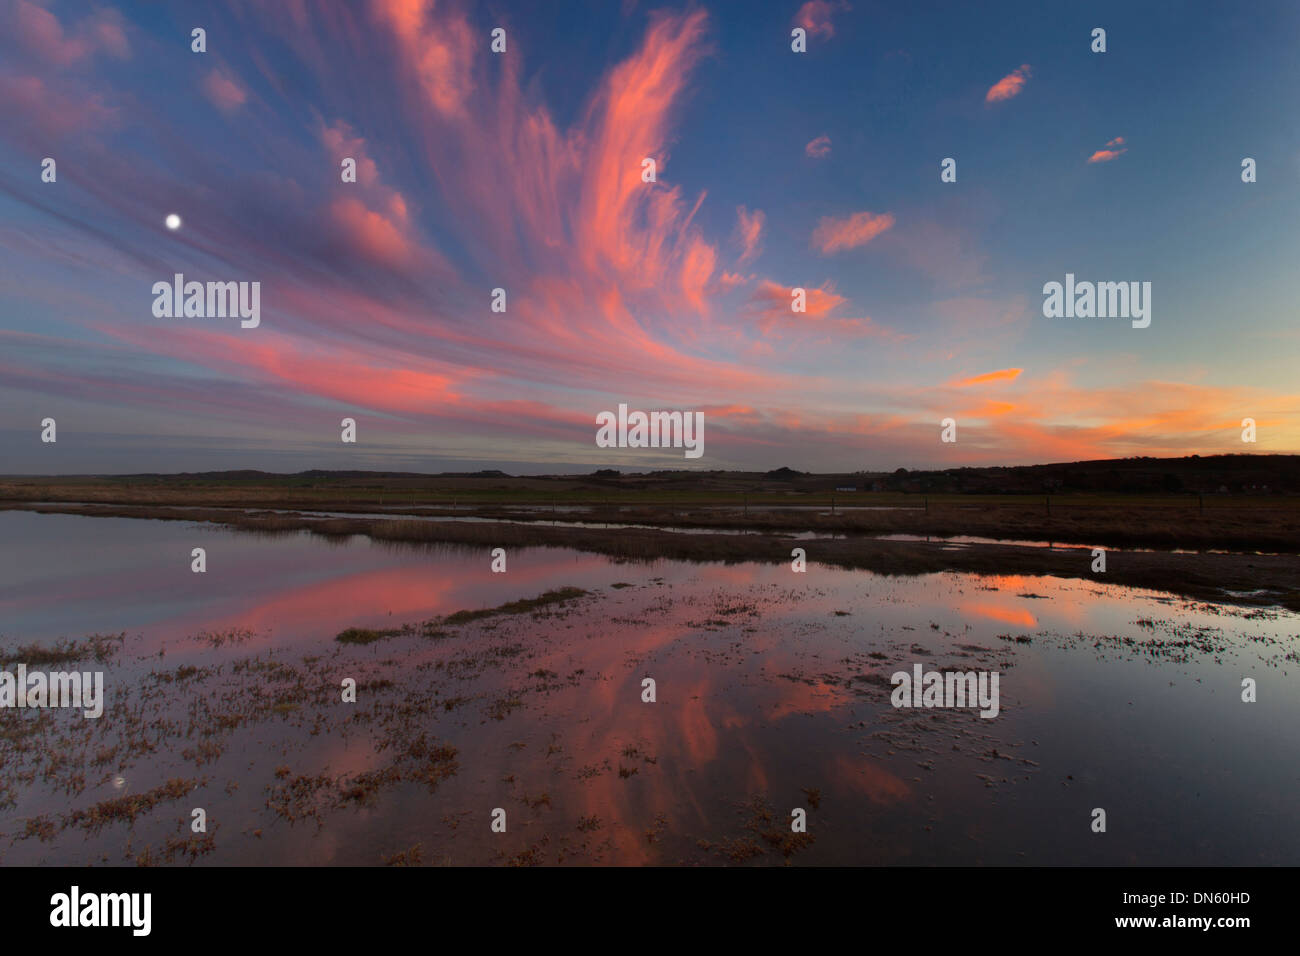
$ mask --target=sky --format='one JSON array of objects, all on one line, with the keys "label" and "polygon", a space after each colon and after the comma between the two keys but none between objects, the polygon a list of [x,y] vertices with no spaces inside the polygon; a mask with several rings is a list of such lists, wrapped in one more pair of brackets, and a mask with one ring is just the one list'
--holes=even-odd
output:
[{"label": "sky", "polygon": [[[1162,4],[774,2],[452,2],[445,0],[109,3],[0,0],[0,474],[43,474],[360,468],[436,472],[499,468],[518,474],[653,468],[848,471],[1194,454],[1300,452],[1300,339],[1294,290],[1300,253],[1299,5],[1292,2]],[[704,413],[703,455],[691,460],[679,449],[596,447],[596,415],[619,407]],[[260,283],[260,323],[252,329],[227,316],[155,316],[153,285],[184,280]],[[1150,283],[1150,321],[1044,316],[1044,285],[1076,281]],[[356,421],[356,442],[341,442],[342,418]],[[1242,419],[1254,419],[1257,442],[1242,442]],[[56,442],[41,441],[44,419],[56,420]],[[956,442],[941,441],[944,418],[956,422]],[[1256,182],[1242,182],[1244,158],[1255,160]],[[794,288],[805,289],[805,312],[791,310]],[[356,160],[356,182],[343,182],[344,159]],[[192,50],[194,28],[205,30],[206,51]]]}]

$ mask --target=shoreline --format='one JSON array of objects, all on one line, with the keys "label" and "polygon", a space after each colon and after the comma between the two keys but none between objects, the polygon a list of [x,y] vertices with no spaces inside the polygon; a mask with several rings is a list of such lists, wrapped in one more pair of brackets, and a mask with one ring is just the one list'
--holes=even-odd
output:
[{"label": "shoreline", "polygon": [[[796,539],[774,531],[764,534],[687,534],[651,529],[610,529],[545,526],[541,516],[532,524],[480,523],[392,518],[316,518],[294,513],[262,513],[215,508],[130,505],[71,505],[0,502],[0,510],[18,510],[39,513],[203,522],[251,532],[286,533],[305,531],[328,537],[363,535],[374,540],[414,544],[450,544],[484,548],[559,547],[630,560],[669,559],[704,562],[791,562],[793,548],[804,549],[808,562],[894,575],[915,575],[947,571],[990,575],[1011,574],[1087,579],[1102,583],[1157,590],[1214,603],[1262,607],[1278,606],[1300,612],[1300,554],[1224,554],[1107,550],[1107,571],[1093,574],[1091,552],[1075,548],[1065,551],[1010,544],[981,544],[955,549],[942,542],[896,541],[861,535],[846,538]],[[619,516],[625,521],[634,517],[626,512]]]},{"label": "shoreline", "polygon": [[478,517],[542,523],[563,514],[594,522],[648,524],[664,527],[864,535],[911,534],[934,537],[970,536],[1016,541],[1029,540],[1114,548],[1145,548],[1300,554],[1300,496],[1199,498],[1195,496],[990,495],[806,494],[697,492],[686,496],[648,497],[630,490],[605,493],[579,485],[543,496],[520,490],[425,489],[395,494],[374,488],[277,488],[264,485],[172,488],[153,485],[34,485],[0,481],[0,508],[78,505],[304,511],[420,517]]}]

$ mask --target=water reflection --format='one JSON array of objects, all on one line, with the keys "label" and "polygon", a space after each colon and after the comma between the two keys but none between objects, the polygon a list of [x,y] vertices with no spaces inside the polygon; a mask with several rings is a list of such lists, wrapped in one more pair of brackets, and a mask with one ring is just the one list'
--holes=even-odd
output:
[{"label": "water reflection", "polygon": [[[1014,575],[936,574],[906,578],[815,566],[797,575],[786,565],[625,562],[559,549],[510,550],[507,574],[492,574],[487,549],[291,535],[266,536],[179,523],[0,513],[2,647],[125,630],[128,642],[106,668],[112,709],[97,723],[59,712],[0,715],[7,789],[0,792],[4,863],[103,862],[374,864],[401,852],[427,863],[775,863],[1069,863],[1295,863],[1300,856],[1300,828],[1289,812],[1297,747],[1296,614],[1206,604],[1085,581]],[[1002,715],[989,722],[968,711],[896,710],[889,706],[889,674],[919,662],[927,669],[999,671]],[[76,813],[125,794],[141,796],[180,778],[195,789],[125,823],[89,827]],[[586,596],[448,625],[447,615],[530,599],[571,586]],[[209,844],[194,847],[176,822],[189,805],[206,807],[219,826]],[[1088,812],[1105,805],[1119,840],[1090,840]],[[334,640],[346,628],[386,630],[416,627],[363,645]],[[790,810],[807,809],[812,843],[791,840]],[[1241,677],[1257,679],[1261,705],[1240,703]],[[487,819],[495,807],[507,809],[508,833],[492,834]],[[192,546],[207,548],[208,573],[190,572]],[[357,704],[341,702],[343,679],[357,680]],[[645,679],[654,680],[655,702],[643,701]]]}]

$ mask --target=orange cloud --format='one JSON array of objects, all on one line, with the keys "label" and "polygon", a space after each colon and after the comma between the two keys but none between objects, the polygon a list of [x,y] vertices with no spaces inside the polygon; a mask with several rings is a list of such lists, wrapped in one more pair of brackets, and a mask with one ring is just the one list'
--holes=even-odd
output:
[{"label": "orange cloud", "polygon": [[1001,381],[1012,381],[1019,377],[1023,370],[1019,368],[1008,368],[955,381],[949,384],[955,387],[965,387]]},{"label": "orange cloud", "polygon": [[1127,151],[1124,137],[1117,137],[1106,144],[1106,148],[1097,151],[1088,158],[1088,163],[1107,162],[1113,160],[1123,153]]},{"label": "orange cloud", "polygon": [[851,249],[869,242],[895,225],[895,219],[892,214],[886,213],[878,215],[866,211],[853,214],[845,219],[822,217],[812,236],[812,244],[824,254]]},{"label": "orange cloud", "polygon": [[[960,413],[959,417],[984,418],[985,424],[969,426],[962,439],[969,454],[966,463],[1070,461],[1138,455],[1173,455],[1240,450],[1240,409],[1266,405],[1294,421],[1300,410],[1300,394],[1283,395],[1246,388],[1225,388],[1147,380],[1133,382],[1123,387],[1088,387],[1071,385],[1068,376],[1060,372],[1037,377],[1033,385],[1018,384],[1017,404],[988,402]],[[927,404],[933,415],[951,414],[952,406],[948,398],[934,401],[918,392],[910,400]],[[1273,451],[1294,449],[1296,432],[1279,431]],[[1144,396],[1136,414],[1132,394]]]},{"label": "orange cloud", "polygon": [[960,409],[957,414],[960,419],[990,419],[1008,415],[1019,410],[1020,406],[1013,403],[1002,401],[986,400],[976,406]]},{"label": "orange cloud", "polygon": [[818,159],[824,158],[831,153],[831,140],[829,136],[824,134],[817,137],[808,143],[805,148],[805,152],[807,156]]},{"label": "orange cloud", "polygon": [[967,612],[1004,623],[1027,628],[1037,627],[1037,621],[1034,615],[1023,609],[1002,607],[986,604],[978,604],[966,606]]},{"label": "orange cloud", "polygon": [[1028,64],[1024,64],[1001,79],[986,92],[986,102],[990,103],[1006,100],[1012,98],[1020,93],[1031,73],[1031,69]]}]

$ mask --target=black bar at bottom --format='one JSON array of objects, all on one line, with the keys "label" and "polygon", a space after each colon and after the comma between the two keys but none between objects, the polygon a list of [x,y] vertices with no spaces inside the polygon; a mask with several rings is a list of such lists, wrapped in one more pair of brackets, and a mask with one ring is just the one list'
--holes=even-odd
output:
[{"label": "black bar at bottom", "polygon": [[[444,946],[507,945],[503,931],[519,943],[585,939],[592,947],[639,939],[673,947],[716,935],[732,944],[753,934],[769,945],[788,934],[807,947],[847,931],[874,947],[886,942],[1014,942],[1022,931],[1050,940],[1132,937],[1135,941],[1209,939],[1229,945],[1256,931],[1285,932],[1296,873],[1291,869],[1020,868],[1014,869],[670,869],[554,870],[543,873],[494,869],[233,868],[131,869],[17,868],[0,869],[8,943],[32,938],[97,937],[136,943],[313,943],[377,942],[411,936]],[[148,935],[136,933],[145,926],[143,898],[115,894],[148,894]],[[113,922],[118,926],[84,926],[85,921]]]}]

